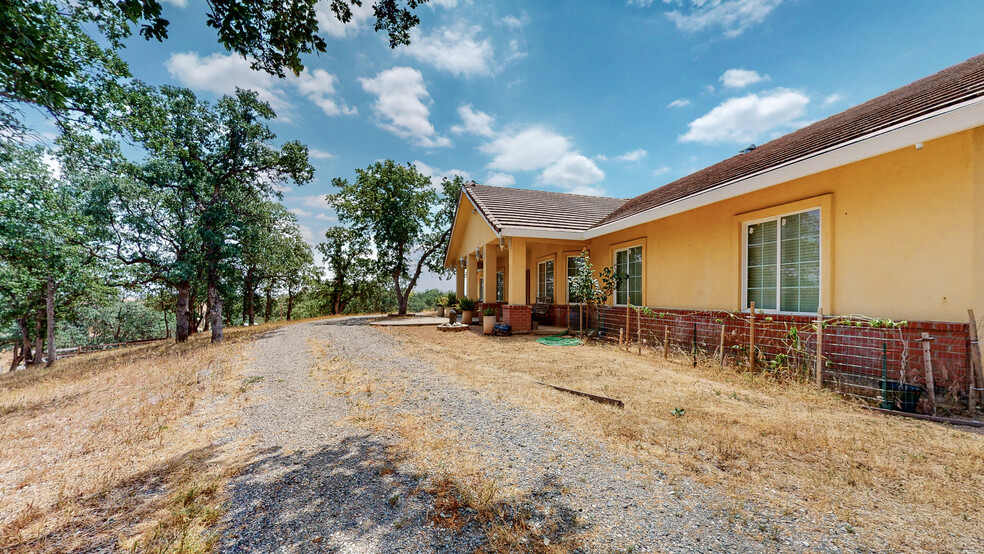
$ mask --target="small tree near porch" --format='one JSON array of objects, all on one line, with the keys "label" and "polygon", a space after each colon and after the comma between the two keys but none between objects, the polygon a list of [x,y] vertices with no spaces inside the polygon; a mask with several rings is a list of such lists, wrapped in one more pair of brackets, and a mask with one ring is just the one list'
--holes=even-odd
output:
[{"label": "small tree near porch", "polygon": [[400,166],[389,159],[357,170],[357,179],[352,183],[337,177],[332,182],[339,192],[328,197],[328,201],[335,209],[340,221],[349,225],[353,231],[371,238],[376,250],[375,266],[379,273],[392,280],[400,314],[406,314],[409,296],[424,269],[439,269],[436,259],[444,250],[450,235],[453,210],[447,207],[457,200],[462,180],[458,176],[452,181],[445,179],[442,184],[442,194],[438,194],[432,186],[430,178],[419,173],[413,165]]}]

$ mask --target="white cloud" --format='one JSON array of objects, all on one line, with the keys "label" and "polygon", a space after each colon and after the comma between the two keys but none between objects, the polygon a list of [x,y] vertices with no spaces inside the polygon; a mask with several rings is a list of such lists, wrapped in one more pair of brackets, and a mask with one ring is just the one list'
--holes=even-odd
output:
[{"label": "white cloud", "polygon": [[567,138],[541,127],[535,126],[519,132],[501,135],[491,142],[480,147],[481,151],[494,156],[488,168],[506,171],[527,171],[545,168],[570,151],[570,144]]},{"label": "white cloud", "polygon": [[321,108],[326,115],[333,116],[342,114],[351,115],[356,113],[356,109],[347,106],[338,104],[332,97],[335,93],[335,86],[338,80],[335,76],[322,69],[303,72],[295,82],[299,92],[305,96]]},{"label": "white cloud", "polygon": [[668,173],[671,169],[667,166],[661,166],[657,168],[652,170],[652,175],[655,176],[659,176]]},{"label": "white cloud", "polygon": [[171,76],[184,86],[199,91],[205,91],[223,95],[235,95],[236,88],[249,89],[257,92],[259,99],[267,102],[278,112],[289,109],[290,105],[283,91],[279,89],[277,80],[267,73],[252,70],[248,60],[236,55],[213,54],[206,57],[199,56],[197,52],[173,53],[165,64]]},{"label": "white cloud", "polygon": [[457,6],[457,0],[430,0],[429,3],[431,5],[435,5],[450,9]]},{"label": "white cloud", "polygon": [[822,104],[822,107],[827,107],[831,105],[841,101],[843,99],[841,95],[835,93],[825,98]]},{"label": "white cloud", "polygon": [[529,20],[528,16],[524,13],[522,16],[518,16],[508,15],[502,18],[500,22],[508,27],[513,29],[517,29],[526,25]]},{"label": "white cloud", "polygon": [[316,5],[316,18],[320,29],[337,38],[343,38],[347,36],[356,34],[365,27],[367,22],[373,15],[373,2],[364,1],[361,6],[351,5],[352,17],[348,24],[340,22],[332,11],[328,0],[323,0]]},{"label": "white cloud", "polygon": [[797,119],[801,117],[810,99],[802,92],[781,88],[773,90],[729,99],[699,118],[690,123],[688,132],[680,137],[680,142],[692,142],[709,143],[754,141],[771,130],[798,126]]},{"label": "white cloud", "polygon": [[386,121],[379,123],[380,127],[389,131],[402,138],[410,139],[417,145],[429,148],[450,146],[450,140],[437,134],[433,126],[429,121],[429,111],[430,97],[424,85],[422,75],[418,70],[408,67],[395,67],[380,73],[373,79],[362,78],[360,81],[364,90],[377,96],[377,100],[374,105],[375,113]]},{"label": "white cloud", "polygon": [[297,226],[301,233],[302,239],[309,244],[313,246],[317,244],[321,241],[320,237],[316,237],[314,231],[310,227],[306,225],[301,224]]},{"label": "white cloud", "polygon": [[338,220],[337,216],[322,212],[320,212],[315,215],[315,219],[330,222],[337,222]]},{"label": "white cloud", "polygon": [[325,151],[315,148],[309,148],[309,158],[316,159],[331,159],[335,157],[335,155]]},{"label": "white cloud", "polygon": [[328,209],[327,199],[327,195],[323,194],[315,194],[313,195],[289,196],[286,200],[293,204],[299,204],[310,208],[321,209]]},{"label": "white cloud", "polygon": [[288,211],[299,217],[310,217],[313,213],[313,212],[299,208],[292,208],[288,210]]},{"label": "white cloud", "polygon": [[183,8],[187,6],[187,0],[163,0],[164,3],[170,4],[174,6],[179,8]]},{"label": "white cloud", "polygon": [[751,26],[762,22],[784,0],[663,0],[667,3],[672,3],[690,8],[668,12],[665,15],[674,23],[679,30],[690,32],[696,32],[715,27],[722,28],[726,37],[733,38],[738,36]]},{"label": "white cloud", "polygon": [[639,7],[644,8],[651,6],[654,0],[628,0],[627,5]]},{"label": "white cloud", "polygon": [[725,87],[732,88],[743,88],[750,85],[764,81],[769,79],[769,77],[760,75],[754,70],[736,69],[729,69],[718,79],[723,83]]},{"label": "white cloud", "polygon": [[[582,155],[575,153],[567,153],[543,171],[539,179],[544,183],[557,186],[568,191],[582,191],[589,190],[587,186],[600,181],[604,179],[605,175],[591,160]],[[600,189],[591,188],[593,195]],[[579,195],[585,192],[578,192]]]},{"label": "white cloud", "polygon": [[411,30],[411,44],[400,51],[422,62],[427,63],[441,70],[447,71],[457,76],[489,75],[493,73],[493,48],[490,40],[478,38],[482,30],[479,26],[466,27],[463,23],[441,28],[429,35],[424,35],[417,29]]},{"label": "white cloud", "polygon": [[484,184],[492,186],[510,187],[515,184],[515,178],[509,174],[496,172],[492,172],[487,175],[485,179]]},{"label": "white cloud", "polygon": [[690,105],[692,102],[688,99],[677,99],[668,104],[667,108],[682,108]]},{"label": "white cloud", "polygon": [[495,118],[484,112],[472,109],[472,105],[466,105],[458,108],[458,112],[464,124],[452,126],[451,131],[457,134],[469,133],[481,136],[490,137],[494,136],[495,132],[492,127]]},{"label": "white cloud", "polygon": [[637,150],[630,151],[616,157],[617,160],[622,161],[637,161],[643,158],[648,156],[648,152],[644,149],[635,149]]},{"label": "white cloud", "polygon": [[456,176],[460,176],[467,181],[471,179],[471,174],[465,170],[455,169],[442,170],[431,166],[419,160],[415,160],[413,164],[420,173],[431,178],[431,184],[435,189],[439,189],[441,183],[444,178],[451,180]]}]

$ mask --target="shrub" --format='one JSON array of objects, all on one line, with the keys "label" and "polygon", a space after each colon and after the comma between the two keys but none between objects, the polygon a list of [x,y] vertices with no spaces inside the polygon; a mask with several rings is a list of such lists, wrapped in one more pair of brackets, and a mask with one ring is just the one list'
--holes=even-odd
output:
[{"label": "shrub", "polygon": [[497,310],[496,308],[491,306],[486,306],[488,307],[483,308],[482,313],[485,316],[496,316],[497,314]]},{"label": "shrub", "polygon": [[476,300],[466,297],[461,298],[458,304],[462,311],[474,311],[476,304]]}]

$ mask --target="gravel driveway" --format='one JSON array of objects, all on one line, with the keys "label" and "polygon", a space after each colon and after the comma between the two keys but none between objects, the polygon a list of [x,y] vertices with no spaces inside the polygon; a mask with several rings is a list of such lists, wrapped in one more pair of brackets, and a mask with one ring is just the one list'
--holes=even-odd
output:
[{"label": "gravel driveway", "polygon": [[488,391],[476,390],[420,360],[401,354],[399,343],[387,332],[366,326],[366,320],[356,318],[290,325],[256,342],[250,376],[263,378],[254,385],[257,397],[244,417],[243,428],[258,435],[256,459],[234,483],[231,505],[220,546],[223,551],[471,552],[483,543],[483,532],[476,523],[456,532],[428,524],[427,515],[434,499],[420,490],[412,462],[394,461],[391,447],[401,443],[397,432],[369,432],[365,426],[349,422],[356,406],[352,398],[332,390],[331,384],[311,377],[318,360],[310,351],[312,342],[326,346],[330,357],[345,360],[363,373],[384,381],[400,394],[372,407],[384,419],[408,415],[430,422],[428,433],[446,436],[479,455],[484,469],[504,488],[518,492],[511,500],[515,507],[530,512],[533,525],[548,524],[555,544],[575,536],[582,549],[593,552],[841,551],[854,549],[848,529],[830,522],[816,522],[798,514],[779,514],[745,505],[741,517],[734,517],[733,503],[720,493],[689,481],[669,480],[657,469],[611,451],[605,444],[499,399]]}]

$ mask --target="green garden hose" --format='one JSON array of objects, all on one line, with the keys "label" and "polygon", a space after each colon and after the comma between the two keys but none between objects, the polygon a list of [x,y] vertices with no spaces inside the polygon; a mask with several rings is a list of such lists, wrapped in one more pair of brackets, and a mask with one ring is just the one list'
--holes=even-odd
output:
[{"label": "green garden hose", "polygon": [[564,335],[568,333],[569,329],[567,329],[560,333],[553,335],[539,338],[535,341],[541,344],[549,346],[573,346],[582,344],[581,340],[574,338],[564,338]]}]

